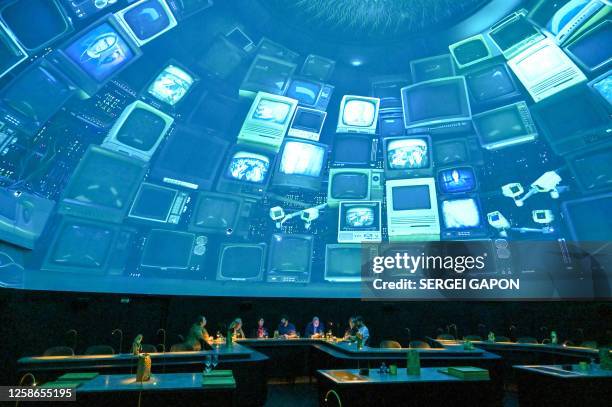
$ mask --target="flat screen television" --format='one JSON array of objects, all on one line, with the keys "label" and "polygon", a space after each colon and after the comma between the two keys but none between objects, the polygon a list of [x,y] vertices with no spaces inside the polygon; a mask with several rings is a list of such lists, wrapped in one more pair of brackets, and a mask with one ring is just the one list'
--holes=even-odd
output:
[{"label": "flat screen television", "polygon": [[612,139],[607,140],[593,145],[585,149],[581,149],[576,152],[569,155],[566,158],[569,168],[580,190],[584,193],[593,193],[606,191],[612,189]]},{"label": "flat screen television", "polygon": [[227,141],[219,137],[217,133],[213,131],[192,127],[178,126],[163,146],[151,169],[151,178],[169,184],[193,190],[199,189],[204,190],[211,190],[216,179],[229,146]]},{"label": "flat screen television", "polygon": [[435,166],[440,167],[452,165],[465,164],[471,162],[471,156],[467,138],[453,138],[453,139],[436,141],[433,146],[433,161]]},{"label": "flat screen television", "polygon": [[276,166],[272,182],[272,186],[276,188],[293,189],[299,189],[317,191],[321,188],[322,177],[327,161],[327,146],[322,144],[307,140],[290,139],[286,139],[276,162]]},{"label": "flat screen television", "polygon": [[311,273],[313,250],[314,237],[310,235],[284,234],[273,234],[271,239],[266,281],[272,283],[299,283],[306,284],[310,282],[311,278]]},{"label": "flat screen television", "polygon": [[132,220],[155,224],[165,224],[170,226],[178,224],[188,201],[189,195],[176,189],[149,183],[142,183],[138,191],[128,214],[128,218]]},{"label": "flat screen television", "polygon": [[433,241],[440,240],[440,221],[438,211],[438,205],[435,178],[415,178],[413,179],[389,180],[386,184],[387,218],[389,241]]},{"label": "flat screen television", "polygon": [[192,90],[198,79],[195,75],[175,61],[171,61],[164,67],[146,87],[146,96],[154,98],[156,102],[160,103],[165,106],[172,108],[184,100],[186,95]]},{"label": "flat screen television", "polygon": [[63,193],[62,199],[59,205],[59,213],[109,222],[118,223],[122,222],[144,177],[147,167],[145,162],[93,145],[91,145],[85,153],[71,177]]},{"label": "flat screen television", "polygon": [[214,234],[233,235],[237,231],[239,222],[242,217],[243,209],[245,205],[244,199],[235,195],[222,194],[211,192],[200,192],[197,197],[188,228],[190,231]]},{"label": "flat screen television", "polygon": [[329,172],[328,191],[327,203],[331,207],[337,207],[340,201],[373,201],[382,200],[385,181],[384,180],[383,171],[372,169],[344,168],[331,168]]},{"label": "flat screen television", "polygon": [[546,139],[557,154],[563,155],[574,151],[578,149],[608,138],[612,136],[612,111],[608,105],[595,95],[585,86],[580,86],[551,98],[532,107],[531,111],[541,133]]},{"label": "flat screen television", "polygon": [[[71,21],[62,5],[56,0],[16,0],[12,1],[6,1],[0,8],[0,20],[6,25],[23,48],[30,53],[36,53],[74,30]],[[32,24],[36,24],[34,28]]]},{"label": "flat screen television", "polygon": [[385,174],[385,179],[409,178],[430,176],[433,174],[432,143],[431,138],[427,135],[415,135],[399,137],[387,138],[383,140],[383,150]]},{"label": "flat screen television", "polygon": [[369,275],[368,270],[368,265],[369,259],[363,253],[364,249],[361,244],[327,244],[325,250],[325,266],[324,279],[331,283],[358,283],[362,281],[362,275]]},{"label": "flat screen television", "polygon": [[336,132],[339,133],[356,133],[375,134],[377,126],[380,103],[380,99],[376,98],[360,96],[344,95],[340,104],[340,110]]},{"label": "flat screen television", "polygon": [[545,38],[544,34],[541,33],[539,29],[526,18],[527,13],[526,10],[522,9],[507,16],[491,27],[488,34],[491,39],[505,58],[509,59],[521,51],[533,44]]},{"label": "flat screen television", "polygon": [[265,267],[265,259],[267,248],[265,243],[256,244],[248,243],[226,243],[221,246],[216,279],[219,281],[262,281]]},{"label": "flat screen television", "polygon": [[382,222],[381,207],[382,205],[380,201],[342,201],[339,206],[338,229],[338,243],[380,243],[382,240]]},{"label": "flat screen television", "polygon": [[412,82],[416,83],[436,79],[455,76],[455,67],[454,62],[450,54],[439,55],[410,61],[410,67]]},{"label": "flat screen television", "polygon": [[501,107],[474,115],[473,120],[474,127],[479,137],[480,141],[482,147],[488,150],[496,150],[536,140],[538,133],[526,102],[522,101],[513,104]]},{"label": "flat screen television", "polygon": [[135,42],[140,46],[148,43],[168,31],[177,26],[177,21],[165,0],[140,0],[115,13],[116,17],[120,23],[132,37]]},{"label": "flat screen television", "polygon": [[296,64],[291,62],[263,55],[257,55],[253,61],[240,86],[240,95],[246,97],[254,98],[258,92],[264,92],[277,95],[283,95],[296,68]]},{"label": "flat screen television", "polygon": [[439,170],[437,174],[437,183],[440,194],[454,194],[475,192],[478,188],[477,178],[475,169],[470,166],[460,166],[456,167],[452,167]]},{"label": "flat screen television", "polygon": [[449,48],[450,53],[459,69],[463,69],[488,59],[493,56],[491,49],[485,38],[482,34],[477,34],[477,35],[470,37],[450,45]]},{"label": "flat screen television", "polygon": [[91,96],[104,86],[109,80],[141,56],[142,52],[138,46],[121,26],[114,16],[107,15],[79,32],[62,46],[50,54],[46,58],[68,77],[86,94]]},{"label": "flat screen television", "polygon": [[521,97],[522,93],[517,82],[505,62],[500,61],[476,67],[465,74],[468,91],[472,107],[481,110],[481,109],[500,105],[514,100]]},{"label": "flat screen television", "polygon": [[137,100],[126,107],[112,127],[102,144],[103,147],[144,161],[149,161],[168,132],[174,121],[172,117],[141,101]]},{"label": "flat screen television", "polygon": [[486,236],[487,230],[482,211],[480,201],[476,195],[445,199],[440,202],[440,206],[442,222],[442,238],[451,240],[458,239],[469,239],[481,236]]},{"label": "flat screen television", "polygon": [[195,250],[196,244],[196,238],[195,234],[181,231],[175,231],[160,229],[152,229],[146,238],[140,262],[141,268],[155,269],[163,271],[185,270],[190,268],[195,259],[202,258],[201,252]]},{"label": "flat screen television", "polygon": [[471,130],[471,108],[465,79],[462,75],[423,82],[402,88],[402,100],[404,115],[404,126],[412,131],[427,132],[434,134],[465,132]]},{"label": "flat screen television", "polygon": [[236,145],[230,149],[228,155],[217,184],[216,190],[219,192],[231,193],[248,197],[259,198],[263,195],[267,188],[275,162],[275,154],[267,150],[251,146],[243,145]]},{"label": "flat screen television", "polygon": [[612,107],[612,71],[608,71],[608,72],[594,79],[588,84],[591,89],[593,89],[596,94],[600,96],[607,102],[608,106]]},{"label": "flat screen television", "polygon": [[333,167],[367,168],[376,166],[377,162],[378,138],[370,135],[350,133],[336,134],[333,139],[331,165]]},{"label": "flat screen television", "polygon": [[241,128],[237,139],[239,143],[246,143],[261,146],[277,153],[287,132],[298,104],[297,100],[286,97],[263,92],[259,92],[255,98]]},{"label": "flat screen television", "polygon": [[336,63],[334,60],[317,55],[313,54],[309,54],[305,59],[304,63],[301,68],[300,75],[305,77],[309,77],[323,82],[328,81],[331,77],[334,71]]},{"label": "flat screen television", "polygon": [[332,95],[334,87],[312,79],[297,77],[293,77],[290,82],[285,93],[285,96],[297,100],[299,105],[323,111],[326,111]]},{"label": "flat screen television", "polygon": [[28,58],[27,52],[18,42],[10,30],[0,21],[0,78],[1,78]]},{"label": "flat screen television", "polygon": [[595,73],[607,70],[612,64],[612,20],[608,19],[590,29],[568,44],[565,49],[568,55],[586,72]]},{"label": "flat screen television", "polygon": [[298,106],[288,131],[287,136],[297,138],[301,138],[314,141],[318,141],[328,112]]}]

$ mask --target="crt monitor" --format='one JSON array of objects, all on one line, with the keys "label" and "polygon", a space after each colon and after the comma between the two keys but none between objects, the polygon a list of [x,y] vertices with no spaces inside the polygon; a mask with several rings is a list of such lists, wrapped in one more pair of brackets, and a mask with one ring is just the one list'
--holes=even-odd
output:
[{"label": "crt monitor", "polygon": [[290,79],[296,68],[296,64],[291,62],[263,55],[257,55],[246,74],[240,87],[240,95],[247,97],[255,97],[258,92],[265,92],[278,95],[282,95],[286,90]]},{"label": "crt monitor", "polygon": [[171,271],[184,270],[190,268],[193,263],[197,262],[197,255],[199,251],[194,250],[196,245],[196,236],[192,233],[159,229],[152,229],[146,238],[140,261],[140,267],[148,269],[155,269],[163,271]]},{"label": "crt monitor", "polygon": [[521,91],[511,72],[504,61],[499,61],[494,63],[488,64],[483,67],[478,67],[465,74],[468,91],[472,107],[479,109],[490,107],[514,100],[522,95]]},{"label": "crt monitor", "polygon": [[467,193],[476,191],[478,187],[475,169],[470,166],[461,166],[459,167],[452,167],[444,169],[438,171],[437,182],[440,194],[448,194]]},{"label": "crt monitor", "polygon": [[609,216],[609,209],[612,205],[612,194],[601,194],[575,200],[567,201],[562,204],[564,218],[566,219],[571,236],[574,241],[581,242],[599,244],[603,247],[609,245],[610,240],[612,240],[612,217]]},{"label": "crt monitor", "polygon": [[177,21],[165,0],[140,0],[124,9],[117,12],[115,15],[119,21],[139,46],[146,44],[173,28],[177,26]]},{"label": "crt monitor", "polygon": [[340,201],[351,201],[382,200],[384,182],[383,171],[375,169],[341,168],[331,168],[329,172],[328,191],[327,202],[330,207],[337,207]]},{"label": "crt monitor", "polygon": [[147,223],[165,224],[170,226],[178,224],[182,215],[189,198],[187,194],[176,189],[149,183],[142,183],[128,214],[128,218],[132,220]]},{"label": "crt monitor", "polygon": [[492,52],[486,40],[482,34],[479,34],[449,45],[449,51],[459,69],[463,69],[470,66],[486,60],[492,57]]},{"label": "crt monitor", "polygon": [[70,215],[118,223],[122,221],[144,177],[147,168],[146,163],[97,146],[91,145],[77,166],[64,191],[59,207],[59,212]]},{"label": "crt monitor", "polygon": [[265,243],[256,244],[252,243],[227,243],[221,245],[216,278],[219,281],[262,281],[265,267],[265,259],[267,248]]},{"label": "crt monitor", "polygon": [[245,203],[243,198],[232,195],[209,192],[201,192],[198,194],[189,226],[190,231],[214,234],[221,234],[229,236],[236,233],[242,214]]},{"label": "crt monitor", "polygon": [[473,195],[471,196],[465,196],[457,198],[451,198],[440,201],[440,206],[442,218],[442,237],[446,239],[466,239],[486,235],[486,227],[481,208],[480,202],[477,196]]},{"label": "crt monitor", "polygon": [[470,150],[467,139],[463,138],[455,138],[447,140],[436,141],[433,146],[433,160],[435,166],[440,167],[451,165],[464,164],[471,162]]},{"label": "crt monitor", "polygon": [[376,98],[380,98],[380,114],[381,118],[392,112],[401,112],[401,88],[409,85],[410,81],[406,76],[398,75],[393,75],[389,76],[382,76],[373,78],[371,85],[371,95]]},{"label": "crt monitor", "polygon": [[435,241],[440,239],[440,223],[438,211],[438,205],[435,182],[435,178],[416,178],[410,179],[390,180],[386,182],[387,220],[389,241]]},{"label": "crt monitor", "polygon": [[583,70],[592,73],[604,71],[612,66],[612,20],[605,20],[582,35],[565,47],[566,51]]},{"label": "crt monitor", "polygon": [[441,78],[450,77],[455,76],[455,64],[450,54],[445,54],[411,61],[410,66],[412,82],[416,83]]},{"label": "crt monitor", "polygon": [[21,63],[26,60],[28,56],[26,51],[18,42],[10,30],[0,21],[0,78],[1,78]]},{"label": "crt monitor", "polygon": [[366,201],[360,202],[346,201],[342,201],[339,206],[338,225],[338,243],[380,243],[382,239],[381,201]]},{"label": "crt monitor", "polygon": [[218,192],[223,192],[232,193],[249,197],[258,198],[262,196],[267,188],[275,161],[275,154],[263,149],[251,146],[243,145],[237,145],[230,149],[226,162],[221,172],[216,188]]},{"label": "crt monitor", "polygon": [[176,105],[183,100],[187,94],[191,91],[197,79],[197,77],[179,64],[175,62],[170,62],[158,73],[150,84],[146,87],[146,94],[151,97],[167,106],[172,107]]},{"label": "crt monitor", "polygon": [[287,136],[297,138],[301,138],[316,141],[318,141],[324,124],[327,112],[298,106],[288,131]]},{"label": "crt monitor", "polygon": [[489,32],[489,36],[505,58],[510,58],[530,45],[545,38],[535,25],[530,22],[526,17],[526,10],[522,9],[507,16],[492,26]]},{"label": "crt monitor", "polygon": [[585,193],[589,193],[606,191],[612,189],[612,141],[608,140],[601,143],[595,144],[587,149],[583,149],[571,155],[566,158],[570,170],[580,190]]},{"label": "crt monitor", "polygon": [[342,99],[340,105],[340,110],[336,133],[343,133],[352,132],[370,134],[375,134],[377,126],[380,103],[380,99],[376,98],[359,96],[345,95]]},{"label": "crt monitor", "polygon": [[141,101],[137,100],[126,107],[115,123],[112,127],[102,144],[103,147],[140,159],[144,161],[149,161],[168,132],[174,120],[172,117]]},{"label": "crt monitor", "polygon": [[510,105],[504,106],[472,116],[475,130],[479,137],[482,147],[488,150],[495,150],[533,141],[537,138],[537,130],[528,107],[524,100]]},{"label": "crt monitor", "polygon": [[309,54],[306,58],[304,63],[302,66],[300,73],[302,76],[309,77],[322,81],[326,81],[330,79],[335,69],[336,61],[317,55],[313,54]]},{"label": "crt monitor", "polygon": [[367,167],[375,167],[377,161],[378,139],[369,135],[348,133],[336,134],[333,139],[331,167],[347,167],[354,168]]},{"label": "crt monitor", "polygon": [[383,140],[383,150],[385,170],[385,178],[390,179],[429,176],[433,174],[432,145],[431,138],[427,135],[410,136],[387,138]]},{"label": "crt monitor", "polygon": [[457,76],[423,82],[402,88],[402,101],[404,112],[404,124],[407,129],[427,129],[432,132],[447,133],[461,132],[471,129],[471,111],[465,77]]},{"label": "crt monitor", "polygon": [[362,271],[367,270],[368,265],[366,264],[369,259],[364,258],[363,247],[361,244],[327,244],[325,250],[325,268],[324,279],[329,282],[334,283],[358,283],[362,281]]},{"label": "crt monitor", "polygon": [[327,146],[322,144],[306,140],[286,139],[286,140],[281,150],[273,178],[272,183],[273,187],[302,189],[316,191],[320,189],[322,181],[322,175],[326,165],[327,159]]},{"label": "crt monitor", "polygon": [[589,86],[593,89],[595,93],[602,97],[607,103],[612,108],[612,71],[608,71],[608,72],[596,78],[589,82]]},{"label": "crt monitor", "polygon": [[291,78],[291,80],[285,93],[286,96],[293,99],[298,100],[299,105],[325,111],[329,103],[331,96],[330,87],[320,82],[310,79],[297,77]]},{"label": "crt monitor", "polygon": [[314,237],[310,235],[284,234],[273,234],[271,239],[267,273],[267,281],[274,283],[309,283],[311,279],[311,273],[313,250]]}]

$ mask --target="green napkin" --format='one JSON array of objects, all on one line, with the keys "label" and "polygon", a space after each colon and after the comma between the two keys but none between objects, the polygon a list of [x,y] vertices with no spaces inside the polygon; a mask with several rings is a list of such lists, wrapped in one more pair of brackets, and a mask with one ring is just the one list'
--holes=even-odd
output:
[{"label": "green napkin", "polygon": [[48,382],[38,387],[43,388],[72,388],[72,389],[76,388],[84,382],[81,381],[57,381],[53,382]]},{"label": "green napkin", "polygon": [[56,380],[61,381],[81,381],[90,380],[98,376],[99,374],[100,373],[92,372],[78,372],[76,373],[68,373],[61,376]]}]

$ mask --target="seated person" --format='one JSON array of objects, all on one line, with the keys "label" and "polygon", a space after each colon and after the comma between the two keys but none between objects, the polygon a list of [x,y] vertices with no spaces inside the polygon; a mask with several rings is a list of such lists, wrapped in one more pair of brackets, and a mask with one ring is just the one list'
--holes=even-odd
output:
[{"label": "seated person", "polygon": [[258,321],[257,326],[258,327],[253,330],[251,337],[260,339],[263,338],[268,338],[269,334],[268,335],[268,331],[265,327],[265,321],[263,317],[260,317]]},{"label": "seated person", "polygon": [[241,318],[237,318],[230,324],[229,328],[232,333],[232,338],[235,339],[243,339],[246,337],[242,328],[242,322]]},{"label": "seated person", "polygon": [[343,339],[344,340],[351,340],[351,338],[355,336],[357,332],[357,328],[355,322],[355,317],[350,317],[348,321],[349,326],[345,332]]},{"label": "seated person", "polygon": [[364,345],[367,345],[369,341],[369,330],[365,324],[362,317],[358,316],[357,318],[356,316],[356,321],[357,333],[361,335],[362,339]]},{"label": "seated person", "polygon": [[322,324],[316,315],[308,324],[305,330],[304,337],[309,338],[322,338],[324,335],[325,329],[323,324]]},{"label": "seated person", "polygon": [[296,338],[298,337],[297,332],[295,326],[291,323],[290,323],[288,318],[285,314],[281,318],[280,324],[278,325],[277,330],[280,336],[286,339],[291,338]]},{"label": "seated person", "polygon": [[195,351],[199,351],[203,349],[211,349],[212,339],[205,328],[207,321],[204,316],[199,316],[196,321],[191,327],[185,341],[185,345]]}]

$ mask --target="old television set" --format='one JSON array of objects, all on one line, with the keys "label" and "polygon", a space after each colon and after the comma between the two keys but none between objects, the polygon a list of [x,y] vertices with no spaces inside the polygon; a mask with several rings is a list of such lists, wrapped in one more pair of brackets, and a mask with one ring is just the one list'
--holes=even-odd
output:
[{"label": "old television set", "polygon": [[146,87],[146,96],[154,99],[156,103],[160,103],[166,107],[172,108],[185,99],[185,97],[193,88],[198,79],[195,75],[175,61],[172,61],[164,67]]},{"label": "old television set", "polygon": [[563,155],[605,139],[612,137],[612,109],[585,86],[578,86],[535,105],[531,110],[533,116],[539,128],[540,132],[546,139],[557,154]]},{"label": "old television set", "polygon": [[42,60],[29,66],[5,86],[0,92],[0,112],[6,121],[10,122],[28,135],[34,135],[76,92],[76,88],[63,76]]},{"label": "old television set", "polygon": [[300,56],[298,53],[280,44],[273,41],[266,37],[262,37],[258,43],[257,52],[258,54],[271,57],[282,60],[294,63],[298,63],[297,62]]},{"label": "old television set", "polygon": [[77,166],[64,191],[59,207],[59,213],[109,222],[121,222],[129,209],[133,199],[144,177],[147,167],[145,162],[93,145],[91,145]]},{"label": "old television set", "polygon": [[25,249],[33,249],[40,236],[41,236],[54,209],[55,205],[54,201],[25,192],[15,191],[4,188],[0,188],[0,240]]},{"label": "old television set", "polygon": [[526,89],[536,103],[541,101],[579,83],[586,81],[586,77],[570,58],[558,47],[552,39],[544,39],[526,49],[508,61],[508,65]]},{"label": "old television set", "polygon": [[398,113],[380,115],[379,120],[378,129],[379,137],[383,139],[389,137],[396,137],[406,134],[404,123],[403,114],[400,110]]},{"label": "old television set", "polygon": [[338,243],[378,243],[382,241],[381,201],[342,201],[339,206],[338,231]]},{"label": "old television set", "polygon": [[205,252],[205,245],[197,245],[197,235],[188,232],[160,229],[152,229],[146,238],[140,262],[140,266],[141,270],[157,270],[167,272],[196,269],[198,264],[203,260],[203,256]]},{"label": "old television set", "polygon": [[364,245],[363,244],[327,244],[325,248],[325,265],[324,280],[331,283],[359,283],[364,279],[369,280],[371,275],[370,269],[371,269],[370,263],[373,257],[377,255],[377,245]]},{"label": "old television set", "polygon": [[566,157],[569,168],[580,190],[584,193],[588,193],[601,192],[612,189],[612,139],[607,140],[580,150]]},{"label": "old television set", "polygon": [[239,91],[240,95],[244,97],[252,98],[256,96],[258,92],[264,92],[277,95],[281,95],[285,93],[291,77],[296,69],[296,64],[291,62],[263,55],[256,55],[240,86]]},{"label": "old television set", "polygon": [[238,47],[225,36],[220,34],[216,36],[212,43],[202,57],[198,59],[197,64],[207,75],[220,79],[224,79],[231,75],[243,62],[247,57],[249,53]]},{"label": "old television set", "polygon": [[216,189],[219,192],[231,193],[248,197],[259,198],[263,195],[267,188],[275,162],[275,154],[267,150],[252,146],[238,144],[231,148],[227,157],[227,160],[219,178]]},{"label": "old television set", "polygon": [[459,76],[422,82],[402,88],[402,99],[405,128],[412,132],[427,132],[433,134],[439,134],[465,132],[471,130],[471,111],[465,77]]},{"label": "old television set", "polygon": [[[558,8],[545,24],[549,32],[554,35],[558,44],[563,44],[573,38],[577,34],[593,23],[593,20],[597,20],[607,14],[606,8],[610,6],[601,0],[574,0],[568,1],[566,0],[562,2],[552,2],[552,4],[561,4],[561,7]],[[551,2],[547,2],[549,7]]]},{"label": "old television set", "polygon": [[318,141],[328,112],[298,106],[288,131],[287,136],[297,138],[301,138],[309,140]]},{"label": "old television set", "polygon": [[337,207],[340,201],[382,201],[383,197],[384,181],[384,174],[382,170],[372,169],[346,168],[331,168],[329,172],[328,191],[327,202],[330,207]]},{"label": "old television set", "polygon": [[266,281],[272,283],[309,283],[311,279],[311,273],[314,237],[310,235],[284,234],[273,234],[271,239]]},{"label": "old television set", "polygon": [[516,103],[498,108],[474,115],[473,120],[474,127],[479,137],[482,147],[488,150],[495,150],[533,141],[537,138],[538,133],[528,107],[524,100]]},{"label": "old television set", "polygon": [[612,63],[612,20],[609,19],[602,22],[581,35],[570,43],[564,48],[568,55],[585,71],[590,73],[594,73],[609,69]]},{"label": "old television set", "polygon": [[41,270],[57,272],[68,272],[91,275],[117,275],[124,273],[129,256],[132,252],[135,239],[134,231],[119,225],[96,221],[63,216],[60,220],[49,245],[42,265]]},{"label": "old television set", "polygon": [[189,200],[189,195],[176,189],[149,183],[142,183],[138,191],[128,214],[129,219],[146,223],[163,224],[171,226],[178,224]]},{"label": "old television set", "polygon": [[178,21],[182,21],[191,17],[213,6],[214,4],[213,0],[167,0],[167,3],[176,17]]},{"label": "old television set", "polygon": [[449,194],[468,193],[475,192],[478,188],[477,176],[474,167],[470,166],[459,166],[455,167],[450,167],[439,170],[437,174],[437,183],[440,194],[444,195]]},{"label": "old television set", "polygon": [[327,145],[322,144],[307,140],[286,139],[276,162],[276,166],[272,181],[272,186],[276,188],[291,189],[298,189],[316,191],[320,189],[322,182],[322,175],[326,165],[327,159]]},{"label": "old television set", "polygon": [[471,150],[468,139],[464,138],[454,138],[452,139],[436,141],[433,146],[433,158],[434,166],[441,167],[470,163],[472,160]]},{"label": "old television set", "polygon": [[460,41],[453,44],[449,45],[449,51],[459,69],[463,69],[488,59],[493,56],[491,49],[485,38],[482,34],[479,34]]},{"label": "old television set", "polygon": [[416,178],[412,179],[392,180],[386,181],[387,220],[389,241],[435,241],[440,239],[440,223],[435,182],[435,178]]},{"label": "old television set", "polygon": [[410,61],[410,67],[412,82],[416,83],[436,79],[455,76],[455,66],[452,58],[450,54],[444,54],[431,57]]},{"label": "old television set", "polygon": [[204,91],[199,99],[192,108],[192,112],[188,115],[188,125],[215,130],[221,134],[226,134],[237,130],[236,122],[238,121],[237,117],[240,111],[241,106],[238,98],[215,92]]},{"label": "old television set", "polygon": [[27,1],[16,0],[4,2],[4,6],[0,6],[0,19],[8,28],[23,48],[30,53],[35,53],[43,49],[67,34],[73,31],[72,23],[65,10],[58,0],[29,0]]},{"label": "old television set", "polygon": [[492,26],[488,34],[491,39],[506,59],[509,59],[526,48],[540,41],[546,37],[541,33],[539,29],[526,18],[527,12],[524,8],[507,16]]},{"label": "old television set", "polygon": [[138,46],[121,26],[114,16],[108,15],[99,20],[82,30],[61,47],[45,57],[64,73],[86,94],[91,96],[104,86],[109,80],[141,56],[142,52]]},{"label": "old television set", "polygon": [[10,30],[0,21],[0,78],[1,78],[28,58],[27,52],[18,42]]},{"label": "old television set", "polygon": [[219,137],[214,131],[190,127],[178,126],[161,149],[158,157],[152,167],[150,178],[169,184],[191,189],[210,190],[219,172],[229,145],[227,141]]},{"label": "old television set", "polygon": [[376,98],[360,96],[344,95],[340,104],[340,110],[336,132],[339,133],[356,133],[375,134],[377,126],[380,103],[380,99]]},{"label": "old television set", "polygon": [[392,75],[390,76],[382,76],[374,78],[371,84],[371,95],[376,98],[380,99],[379,118],[386,117],[402,112],[401,93],[401,89],[410,84],[408,77],[401,75]]},{"label": "old television set", "polygon": [[232,44],[246,52],[250,52],[255,49],[255,44],[247,34],[246,34],[240,27],[236,26],[228,32],[225,36]]},{"label": "old television set", "polygon": [[170,128],[174,120],[172,117],[141,101],[137,100],[126,107],[119,117],[102,143],[102,147],[146,161],[150,160]]},{"label": "old television set", "polygon": [[288,97],[280,96],[262,92],[259,92],[255,98],[239,132],[238,139],[238,143],[245,143],[257,145],[271,150],[277,152],[279,149],[287,132],[294,114],[297,107],[297,101]]},{"label": "old television set", "polygon": [[491,107],[512,101],[521,97],[522,93],[516,80],[504,61],[493,62],[480,67],[476,67],[465,74],[468,91],[470,98],[471,106],[479,110],[484,108]]},{"label": "old television set", "polygon": [[212,234],[235,235],[238,230],[239,224],[246,206],[243,198],[238,196],[211,192],[200,192],[197,197],[188,229],[194,232],[199,232]]},{"label": "old television set", "polygon": [[221,245],[216,278],[219,281],[262,281],[265,267],[265,259],[267,248],[265,243],[254,244],[252,243],[226,243]]},{"label": "old television set", "polygon": [[306,77],[310,77],[317,80],[325,82],[330,79],[332,75],[336,65],[336,61],[317,55],[313,54],[309,54],[305,59],[305,61],[301,68],[300,75]]},{"label": "old television set", "polygon": [[375,167],[377,163],[378,138],[370,135],[350,133],[336,134],[333,139],[331,166],[334,167],[351,167],[349,168]]},{"label": "old television set", "polygon": [[177,21],[165,0],[140,0],[121,10],[114,14],[120,23],[132,37],[135,42],[140,46],[148,43],[168,31],[177,26]]},{"label": "old television set", "polygon": [[383,141],[383,150],[385,174],[385,179],[390,179],[416,177],[424,177],[433,175],[432,145],[431,138],[427,135],[415,135],[409,136],[386,138]]},{"label": "old television set", "polygon": [[332,96],[334,88],[332,85],[325,84],[311,79],[299,77],[293,77],[290,82],[285,93],[285,96],[297,100],[299,105],[323,111],[326,111]]},{"label": "old television set", "polygon": [[486,222],[484,219],[479,198],[475,195],[468,195],[459,197],[443,199],[440,203],[440,207],[442,222],[442,231],[441,235],[443,239],[470,239],[476,237],[485,236],[487,232]]},{"label": "old television set", "polygon": [[588,85],[597,95],[601,96],[610,107],[612,107],[612,71],[608,71],[608,72],[592,80]]}]

